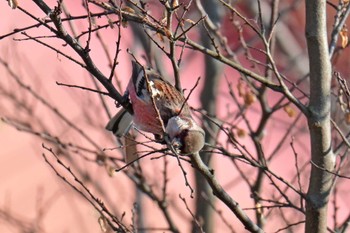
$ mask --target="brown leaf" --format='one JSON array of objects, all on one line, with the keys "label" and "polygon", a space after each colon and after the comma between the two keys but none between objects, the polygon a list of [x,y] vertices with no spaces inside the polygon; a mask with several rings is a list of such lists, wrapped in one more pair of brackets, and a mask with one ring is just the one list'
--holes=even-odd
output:
[{"label": "brown leaf", "polygon": [[246,106],[250,106],[252,104],[256,101],[256,96],[250,91],[248,92],[244,95],[244,102]]},{"label": "brown leaf", "polygon": [[345,121],[347,125],[350,125],[350,112],[346,112],[345,115]]},{"label": "brown leaf", "polygon": [[238,93],[239,96],[242,97],[245,95],[245,90],[243,84],[243,82],[239,81],[237,85]]},{"label": "brown leaf", "polygon": [[237,136],[241,138],[244,138],[246,135],[247,134],[245,130],[240,128],[237,128]]},{"label": "brown leaf", "polygon": [[292,118],[295,117],[296,113],[295,109],[293,108],[288,104],[289,105],[284,106],[284,108],[283,108],[285,112],[286,112],[288,116]]},{"label": "brown leaf", "polygon": [[344,25],[342,29],[339,33],[341,38],[341,44],[342,48],[346,48],[346,47],[348,43],[348,31],[345,25]]},{"label": "brown leaf", "polygon": [[261,214],[263,213],[263,209],[261,203],[256,203],[256,205],[255,206],[258,213]]},{"label": "brown leaf", "polygon": [[8,0],[8,2],[9,6],[13,9],[16,9],[18,5],[18,1],[16,0]]},{"label": "brown leaf", "polygon": [[113,177],[116,173],[116,167],[114,166],[108,165],[110,164],[105,164],[105,166],[104,166],[106,171],[109,176],[109,177]]},{"label": "brown leaf", "polygon": [[107,232],[107,226],[106,228],[107,224],[106,219],[102,216],[101,215],[98,219],[98,221],[100,228],[102,232]]},{"label": "brown leaf", "polygon": [[172,3],[172,8],[176,8],[180,5],[179,4],[178,0],[173,0]]}]

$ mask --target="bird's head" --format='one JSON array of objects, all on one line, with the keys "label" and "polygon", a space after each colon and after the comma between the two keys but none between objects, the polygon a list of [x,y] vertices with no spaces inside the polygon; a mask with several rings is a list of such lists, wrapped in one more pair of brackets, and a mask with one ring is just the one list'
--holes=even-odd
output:
[{"label": "bird's head", "polygon": [[181,116],[177,116],[170,118],[166,127],[166,132],[169,136],[170,140],[174,147],[180,150],[180,155],[187,155],[192,154],[198,152],[203,148],[205,141],[205,134],[202,128],[196,124],[196,123],[191,117]]}]

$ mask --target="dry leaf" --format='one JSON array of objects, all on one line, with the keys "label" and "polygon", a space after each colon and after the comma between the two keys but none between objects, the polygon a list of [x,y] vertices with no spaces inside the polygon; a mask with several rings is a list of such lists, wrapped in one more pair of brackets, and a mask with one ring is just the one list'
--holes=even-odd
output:
[{"label": "dry leaf", "polygon": [[180,5],[179,4],[178,0],[173,0],[172,3],[172,8],[176,8]]},{"label": "dry leaf", "polygon": [[345,121],[347,125],[350,125],[350,112],[346,112],[345,115]]},{"label": "dry leaf", "polygon": [[346,48],[346,47],[348,43],[348,31],[346,27],[347,26],[343,26],[343,27],[339,34],[340,34],[341,40],[341,44],[342,48]]},{"label": "dry leaf", "polygon": [[105,167],[107,174],[110,176],[108,177],[113,177],[116,173],[116,168],[113,166],[106,164],[105,163]]},{"label": "dry leaf", "polygon": [[238,95],[241,97],[243,97],[245,93],[244,86],[243,88],[243,83],[240,81],[239,80],[237,87],[238,91]]},{"label": "dry leaf", "polygon": [[237,136],[241,138],[244,138],[246,135],[246,131],[244,129],[238,128],[237,129]]},{"label": "dry leaf", "polygon": [[285,107],[283,108],[285,112],[286,112],[288,116],[292,118],[295,117],[296,113],[295,109],[290,106],[291,105],[285,105],[287,106],[283,106]]},{"label": "dry leaf", "polygon": [[261,214],[263,213],[263,211],[261,203],[256,203],[256,206],[255,206],[258,213]]},{"label": "dry leaf", "polygon": [[250,91],[248,92],[244,95],[244,102],[246,106],[250,106],[252,104],[256,101],[256,96]]},{"label": "dry leaf", "polygon": [[100,216],[98,219],[98,222],[100,226],[101,231],[103,232],[107,232],[107,228],[106,225],[107,227],[106,219],[104,217]]},{"label": "dry leaf", "polygon": [[8,0],[8,2],[9,6],[13,9],[16,9],[18,5],[18,1],[16,0]]}]

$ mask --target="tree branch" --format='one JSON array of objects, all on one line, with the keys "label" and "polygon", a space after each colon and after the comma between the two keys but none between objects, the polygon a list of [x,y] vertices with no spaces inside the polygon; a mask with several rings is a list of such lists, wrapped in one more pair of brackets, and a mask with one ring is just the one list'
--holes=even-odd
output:
[{"label": "tree branch", "polygon": [[[124,101],[122,96],[115,88],[106,76],[104,76],[100,70],[96,66],[90,56],[89,51],[85,49],[81,46],[79,42],[70,35],[68,33],[64,27],[60,15],[61,11],[59,3],[52,11],[50,7],[48,7],[44,1],[38,0],[33,0],[40,8],[44,13],[48,15],[54,24],[57,30],[56,35],[63,40],[82,58],[86,65],[86,69],[99,80],[100,83],[107,89],[111,96],[113,98],[119,103],[123,105],[128,111],[131,110],[130,106]],[[43,25],[46,26],[46,24]]]},{"label": "tree branch", "polygon": [[236,216],[242,223],[248,231],[253,232],[261,233],[264,231],[258,227],[246,214],[241,208],[237,202],[233,200],[219,183],[215,177],[213,173],[213,170],[210,170],[203,162],[200,157],[198,153],[194,153],[196,154],[191,155],[192,164],[203,175],[211,187],[213,191],[213,194],[221,200]]}]

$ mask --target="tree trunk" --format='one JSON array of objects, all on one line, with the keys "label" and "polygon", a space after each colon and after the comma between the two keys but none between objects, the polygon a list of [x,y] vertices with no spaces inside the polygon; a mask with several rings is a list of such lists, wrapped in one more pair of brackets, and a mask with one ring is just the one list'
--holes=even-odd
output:
[{"label": "tree trunk", "polygon": [[321,233],[327,231],[327,208],[332,186],[332,175],[328,172],[333,170],[335,162],[335,158],[331,146],[331,134],[330,111],[331,103],[330,99],[331,91],[331,65],[328,50],[326,22],[326,1],[316,0],[306,0],[306,34],[309,57],[310,65],[310,97],[308,121],[311,141],[311,172],[308,191],[306,201],[306,219],[305,232],[310,233]]}]

